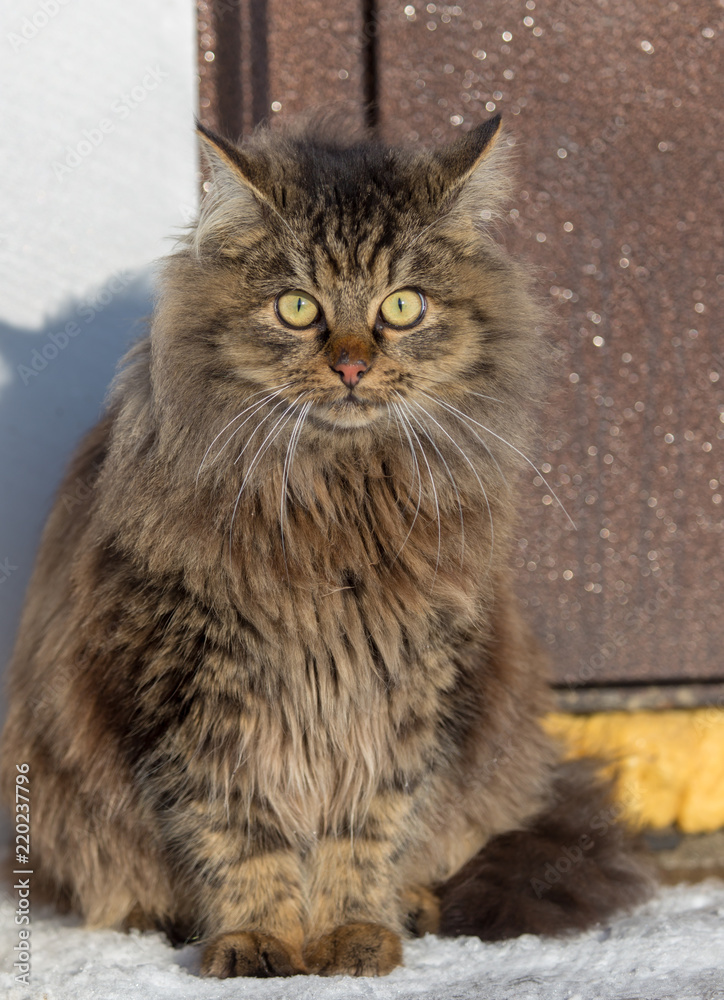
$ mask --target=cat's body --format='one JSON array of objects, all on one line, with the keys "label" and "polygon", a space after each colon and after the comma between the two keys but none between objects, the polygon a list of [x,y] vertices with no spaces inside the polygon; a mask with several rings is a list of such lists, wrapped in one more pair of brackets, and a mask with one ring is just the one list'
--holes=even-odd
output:
[{"label": "cat's body", "polygon": [[[542,896],[532,886],[602,803],[599,786],[556,770],[557,754],[537,722],[547,705],[545,669],[510,592],[508,554],[514,522],[512,480],[530,429],[524,413],[542,361],[537,309],[519,272],[484,230],[480,212],[494,213],[503,185],[489,155],[498,124],[496,119],[441,154],[394,151],[377,144],[262,136],[241,151],[209,136],[217,186],[193,234],[167,263],[150,339],[131,351],[104,419],[88,437],[67,477],[93,487],[83,502],[58,501],[46,529],[13,660],[10,711],[2,748],[5,795],[19,762],[31,765],[34,863],[39,875],[96,926],[151,925],[208,939],[203,968],[210,974],[286,974],[297,971],[379,973],[397,965],[404,928],[436,929],[439,896],[443,932],[489,936],[581,925],[643,895],[646,883],[618,832],[594,842],[573,877],[586,881],[588,911],[563,885]],[[490,848],[503,854],[490,878]],[[559,805],[575,789],[576,805]]]}]

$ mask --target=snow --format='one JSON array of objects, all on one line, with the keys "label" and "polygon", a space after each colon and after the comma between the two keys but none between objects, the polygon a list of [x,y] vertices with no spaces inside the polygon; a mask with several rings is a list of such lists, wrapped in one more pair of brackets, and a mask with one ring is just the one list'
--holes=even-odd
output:
[{"label": "snow", "polygon": [[72,296],[79,296],[104,283],[114,269],[135,269],[165,252],[170,228],[183,222],[195,205],[196,144],[192,126],[195,109],[194,10],[185,0],[18,0],[4,5],[0,29],[0,73],[5,113],[2,207],[2,260],[8,266],[1,304],[1,317],[14,325],[37,328]]},{"label": "snow", "polygon": [[0,5],[0,86],[4,114],[0,148],[3,181],[0,194],[0,674],[8,659],[39,534],[64,467],[81,434],[97,420],[116,362],[142,330],[141,321],[151,312],[150,264],[171,249],[170,236],[191,220],[197,203],[197,152],[193,124],[196,107],[195,8],[188,0],[17,0]]},{"label": "snow", "polygon": [[662,889],[658,897],[634,912],[584,934],[561,939],[538,938],[528,935],[502,943],[485,944],[474,938],[442,939],[430,935],[405,945],[405,965],[382,979],[300,977],[262,980],[198,978],[200,948],[191,945],[175,951],[160,934],[84,930],[73,917],[58,917],[47,911],[32,914],[30,988],[12,981],[13,946],[18,943],[12,899],[0,900],[0,994],[11,1000],[116,1000],[225,1000],[229,998],[285,1000],[462,1000],[716,1000],[724,995],[724,881],[712,880],[700,884]]}]

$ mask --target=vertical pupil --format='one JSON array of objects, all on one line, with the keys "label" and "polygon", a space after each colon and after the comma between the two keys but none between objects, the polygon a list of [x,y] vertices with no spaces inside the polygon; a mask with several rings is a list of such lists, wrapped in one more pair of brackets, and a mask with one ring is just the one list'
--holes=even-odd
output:
[{"label": "vertical pupil", "polygon": [[402,297],[398,297],[398,308],[400,312],[403,312],[404,306],[403,300]]},{"label": "vertical pupil", "polygon": [[297,307],[297,311],[300,313],[303,307],[303,301],[301,297],[298,298]]}]

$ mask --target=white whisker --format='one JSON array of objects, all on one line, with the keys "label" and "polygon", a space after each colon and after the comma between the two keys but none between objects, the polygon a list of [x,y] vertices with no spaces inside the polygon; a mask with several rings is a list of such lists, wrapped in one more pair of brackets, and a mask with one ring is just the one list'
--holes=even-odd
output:
[{"label": "white whisker", "polygon": [[467,421],[479,427],[510,448],[530,465],[543,482],[558,504],[575,531],[576,526],[566,509],[553,489],[540,471],[535,465],[520,449],[492,430],[450,404],[422,392],[422,394],[455,415],[462,421]]},{"label": "white whisker", "polygon": [[[234,461],[234,466],[238,463],[249,446],[257,432],[261,429],[266,421],[274,414],[275,410],[287,403],[287,399],[281,398],[270,410],[256,426]],[[255,410],[247,419],[251,419],[259,410]],[[227,441],[224,447],[230,442]]]},{"label": "white whisker", "polygon": [[[416,473],[416,477],[418,484],[418,501],[411,525],[403,542],[392,563],[396,562],[403,550],[412,532],[418,516],[422,501],[422,480],[416,455],[412,439],[406,426],[407,422],[398,405],[392,404],[394,410],[399,420],[399,424],[406,435],[413,461],[413,473]],[[413,483],[405,505],[405,508],[411,497],[414,486],[415,479],[413,476]]]},{"label": "white whisker", "polygon": [[303,405],[292,430],[288,444],[283,468],[280,501],[280,528],[282,549],[288,578],[288,571],[285,540],[285,528],[287,497],[287,487],[296,449],[304,422],[311,406],[313,405],[312,401],[307,401]]},{"label": "white whisker", "polygon": [[[401,424],[400,419],[397,413],[395,404],[388,403],[388,412],[392,412],[392,416],[394,417],[397,431],[400,442],[404,449],[404,443],[401,430]],[[410,465],[412,475],[407,497],[404,503],[404,509],[406,509],[411,500],[414,487],[416,480],[415,474],[414,455]],[[408,447],[411,442],[408,435]]]},{"label": "white whisker", "polygon": [[438,218],[421,229],[416,236],[407,242],[407,248],[408,250],[415,246],[424,235],[434,226],[438,224]]},{"label": "white whisker", "polygon": [[454,447],[458,450],[470,467],[477,481],[482,493],[487,507],[491,533],[490,558],[489,557],[488,570],[492,560],[492,556],[494,545],[494,526],[491,507],[487,493],[483,483],[472,461],[466,453],[442,425],[418,402],[414,400],[414,405],[418,407],[445,435],[450,440]]},{"label": "white whisker", "polygon": [[[267,402],[278,395],[278,391],[288,387],[290,383],[286,383],[273,388],[264,399],[248,406],[230,420],[214,438],[205,453],[200,464],[196,477],[196,486],[198,486],[198,480],[204,464],[209,453],[216,442],[227,429],[249,411],[253,409],[255,414]],[[268,390],[264,389],[249,396],[245,397],[244,402]],[[216,457],[218,457],[234,435],[232,435],[222,447]],[[250,418],[248,418],[237,430],[241,429]]]},{"label": "white whisker", "polygon": [[[462,569],[464,563],[465,541],[464,518],[462,503],[455,479],[449,466],[444,456],[436,444],[430,433],[429,428],[421,418],[417,417],[410,411],[408,406],[408,414],[417,424],[423,430],[438,456],[444,467],[450,480],[456,499],[460,516],[461,530],[461,559],[460,564]],[[421,410],[435,422],[433,418],[418,404],[411,400],[410,402]]]},{"label": "white whisker", "polygon": [[478,396],[478,397],[496,402],[504,405],[502,400],[488,395],[471,390],[467,389],[465,391],[472,395]]},{"label": "white whisker", "polygon": [[[410,431],[419,445],[422,456],[426,466],[434,498],[436,513],[438,532],[438,538],[436,564],[432,582],[431,589],[433,588],[439,567],[441,548],[441,522],[438,495],[432,471],[423,445],[412,424],[410,417],[407,415],[407,420]],[[400,400],[400,407],[401,413],[404,406],[404,399],[398,392],[396,394]]]},{"label": "white whisker", "polygon": [[[503,482],[508,485],[506,477],[495,455],[486,441],[471,427],[464,424],[465,427],[482,446],[485,450],[494,464]],[[447,404],[436,398],[425,394],[439,405],[445,408],[452,404]],[[454,407],[450,411],[459,419]]]},{"label": "white whisker", "polygon": [[[291,403],[278,419],[257,450],[246,471],[234,505],[229,532],[229,556],[232,560],[233,525],[240,500],[249,479],[256,466],[291,419],[293,415],[294,407],[305,393],[300,393],[298,397]],[[249,442],[247,443],[234,464],[240,459]],[[260,426],[270,417],[269,413]]]}]

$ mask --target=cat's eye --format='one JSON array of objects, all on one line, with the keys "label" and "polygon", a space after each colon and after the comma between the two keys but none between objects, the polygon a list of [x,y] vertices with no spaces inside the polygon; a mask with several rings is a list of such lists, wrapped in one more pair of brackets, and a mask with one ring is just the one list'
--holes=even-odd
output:
[{"label": "cat's eye", "polygon": [[414,325],[420,321],[424,315],[426,307],[426,301],[423,295],[412,289],[406,288],[397,291],[388,296],[382,303],[380,310],[383,321],[391,327],[400,328],[406,328]]},{"label": "cat's eye", "polygon": [[276,300],[275,307],[278,317],[287,325],[297,329],[302,329],[310,326],[316,321],[320,314],[320,307],[314,298],[302,291],[294,290],[279,295]]}]

